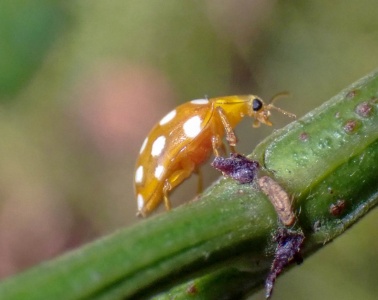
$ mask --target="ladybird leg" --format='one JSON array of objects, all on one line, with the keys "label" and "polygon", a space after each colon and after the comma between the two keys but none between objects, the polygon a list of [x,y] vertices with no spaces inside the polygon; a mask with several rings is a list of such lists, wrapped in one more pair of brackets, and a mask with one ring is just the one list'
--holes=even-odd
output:
[{"label": "ladybird leg", "polygon": [[254,119],[253,122],[253,126],[252,124],[253,128],[257,128],[260,127],[261,123],[258,119]]},{"label": "ladybird leg", "polygon": [[187,161],[183,163],[183,168],[176,171],[167,179],[165,180],[163,188],[163,194],[164,202],[166,210],[170,210],[171,208],[171,203],[168,196],[168,193],[181,183],[192,174],[195,169],[195,167],[194,163],[190,161]]},{"label": "ladybird leg", "polygon": [[168,192],[173,189],[171,185],[168,180],[164,182],[163,193],[164,204],[167,211],[171,210],[171,203],[168,197]]},{"label": "ladybird leg", "polygon": [[237,138],[228,120],[224,111],[221,107],[218,107],[216,108],[219,115],[224,128],[225,129],[226,139],[230,147],[230,151],[234,153],[236,152],[235,147],[237,142]]},{"label": "ladybird leg", "polygon": [[212,136],[211,140],[212,144],[213,151],[215,156],[217,157],[220,156],[218,150],[219,141],[219,137],[217,136]]},{"label": "ladybird leg", "polygon": [[213,151],[215,156],[218,157],[220,156],[219,150],[223,153],[221,154],[225,154],[226,152],[225,146],[220,136],[221,135],[215,134],[214,133],[211,139]]}]

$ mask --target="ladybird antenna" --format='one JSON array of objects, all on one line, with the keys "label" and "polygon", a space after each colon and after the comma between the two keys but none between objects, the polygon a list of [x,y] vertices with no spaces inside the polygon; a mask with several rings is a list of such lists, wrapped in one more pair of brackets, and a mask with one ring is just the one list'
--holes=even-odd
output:
[{"label": "ladybird antenna", "polygon": [[271,99],[269,103],[269,104],[273,104],[274,102],[280,98],[286,97],[290,96],[290,92],[286,91],[281,91],[283,92],[280,92],[274,95]]},{"label": "ladybird antenna", "polygon": [[280,108],[275,106],[273,103],[279,99],[285,97],[289,96],[291,94],[287,91],[283,91],[273,96],[270,102],[266,107],[268,108],[266,109],[274,109],[291,118],[296,118],[296,115],[287,111],[284,110]]}]

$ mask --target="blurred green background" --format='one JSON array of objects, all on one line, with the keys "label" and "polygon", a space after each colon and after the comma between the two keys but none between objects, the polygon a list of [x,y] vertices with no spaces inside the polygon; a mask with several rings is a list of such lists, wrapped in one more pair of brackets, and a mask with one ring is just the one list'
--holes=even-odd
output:
[{"label": "blurred green background", "polygon": [[[0,6],[0,276],[5,277],[122,227],[138,221],[135,216],[136,208],[132,185],[134,164],[141,144],[153,124],[178,104],[191,99],[232,94],[254,93],[266,99],[281,91],[289,91],[292,95],[276,105],[301,116],[378,66],[378,4],[375,0],[327,1],[208,0],[204,1],[88,0],[74,1],[24,0],[2,0]],[[377,213],[376,209],[349,232],[278,280],[275,290],[275,299],[376,299],[378,292],[378,257]],[[236,130],[240,139],[239,151],[246,153],[275,128],[263,127],[256,130],[251,128],[251,120],[245,120]],[[173,194],[173,199],[191,199],[195,180],[189,180]],[[274,112],[274,127],[279,129],[291,120]],[[219,175],[207,167],[204,173],[208,184]],[[262,292],[251,299],[263,299]]]}]

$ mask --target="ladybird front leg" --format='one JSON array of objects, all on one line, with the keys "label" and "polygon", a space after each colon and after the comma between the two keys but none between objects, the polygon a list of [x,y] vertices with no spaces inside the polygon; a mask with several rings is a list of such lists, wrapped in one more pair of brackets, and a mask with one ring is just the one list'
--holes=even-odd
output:
[{"label": "ladybird front leg", "polygon": [[225,130],[226,139],[230,147],[230,151],[233,153],[236,153],[236,149],[235,149],[237,141],[237,138],[230,123],[229,122],[224,111],[221,107],[217,107],[216,109],[220,118],[222,123]]},{"label": "ladybird front leg", "polygon": [[[258,119],[254,119],[253,124],[253,128],[259,128],[261,124],[261,123]],[[266,124],[270,126],[272,125]],[[270,121],[269,123],[271,124]],[[267,120],[266,122],[268,122]]]},{"label": "ladybird front leg", "polygon": [[182,163],[182,169],[176,170],[170,177],[165,180],[163,188],[163,197],[166,210],[170,210],[172,206],[168,196],[169,192],[172,190],[181,183],[192,174],[195,169],[195,164],[191,161],[186,161]]}]

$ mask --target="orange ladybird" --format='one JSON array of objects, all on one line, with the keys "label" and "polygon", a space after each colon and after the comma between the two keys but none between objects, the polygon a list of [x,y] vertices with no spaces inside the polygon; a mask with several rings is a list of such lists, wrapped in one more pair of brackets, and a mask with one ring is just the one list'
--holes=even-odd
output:
[{"label": "orange ladybird", "polygon": [[140,154],[136,164],[135,179],[135,189],[138,206],[138,215],[145,216],[152,212],[163,200],[168,211],[171,207],[168,197],[169,192],[190,176],[194,172],[198,171],[198,167],[208,159],[212,152],[218,157],[218,150],[224,146],[222,140],[225,135],[232,153],[234,152],[237,140],[233,128],[246,116],[254,118],[253,127],[259,127],[261,123],[271,126],[272,124],[269,119],[271,109],[275,109],[291,117],[296,116],[276,107],[271,103],[266,105],[259,97],[252,95],[244,95],[242,96],[230,96],[207,99],[199,99],[190,101],[179,106],[170,112],[153,128],[144,141],[140,150]]}]

